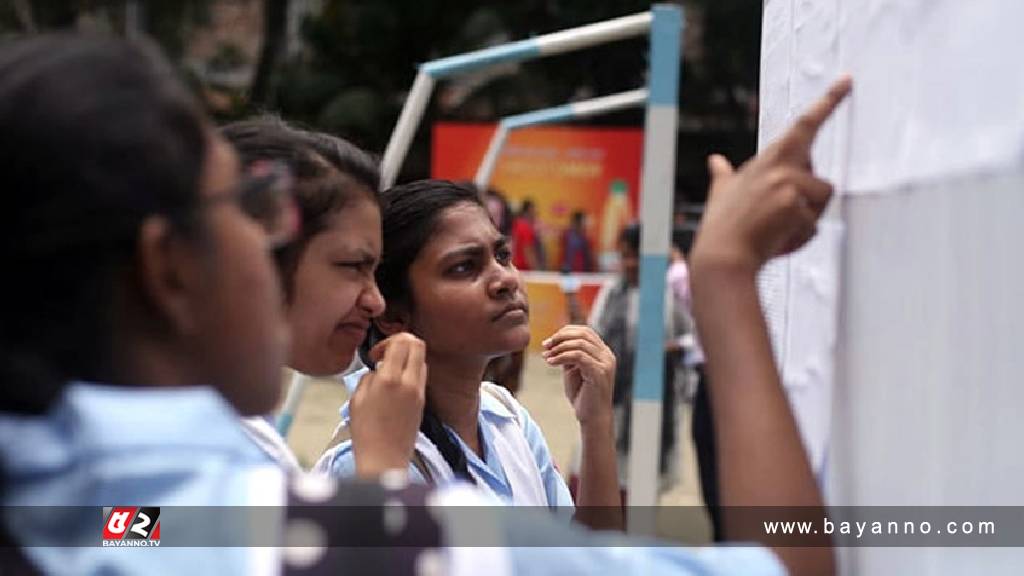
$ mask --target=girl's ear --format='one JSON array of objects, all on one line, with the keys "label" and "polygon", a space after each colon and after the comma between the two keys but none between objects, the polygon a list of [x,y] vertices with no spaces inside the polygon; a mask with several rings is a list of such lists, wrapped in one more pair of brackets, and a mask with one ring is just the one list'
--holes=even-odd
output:
[{"label": "girl's ear", "polygon": [[383,314],[373,320],[378,329],[386,336],[391,336],[399,332],[408,331],[409,326],[408,315],[404,307],[400,306],[388,306]]}]

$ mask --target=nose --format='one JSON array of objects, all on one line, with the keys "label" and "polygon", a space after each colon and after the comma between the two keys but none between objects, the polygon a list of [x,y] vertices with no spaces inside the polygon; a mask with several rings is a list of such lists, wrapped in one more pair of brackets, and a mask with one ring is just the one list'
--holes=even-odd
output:
[{"label": "nose", "polygon": [[493,271],[488,284],[489,295],[493,298],[498,299],[510,299],[514,297],[520,286],[521,281],[519,272],[513,265],[503,265],[494,261],[493,266]]},{"label": "nose", "polygon": [[385,301],[375,281],[372,278],[360,294],[358,303],[361,308],[368,313],[369,317],[376,317],[382,314],[385,308]]}]

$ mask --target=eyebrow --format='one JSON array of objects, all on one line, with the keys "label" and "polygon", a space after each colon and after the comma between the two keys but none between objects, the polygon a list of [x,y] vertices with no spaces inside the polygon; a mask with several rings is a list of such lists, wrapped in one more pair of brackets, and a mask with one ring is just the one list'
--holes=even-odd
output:
[{"label": "eyebrow", "polygon": [[[466,245],[452,250],[446,253],[441,257],[441,261],[445,262],[459,258],[468,256],[473,257],[481,257],[485,251],[485,247],[484,243],[473,243],[475,244]],[[493,249],[501,248],[508,245],[510,239],[506,236],[502,235],[495,240],[490,247]]]},{"label": "eyebrow", "polygon": [[358,261],[366,263],[373,263],[378,261],[378,258],[370,251],[364,248],[346,248],[337,251],[336,255],[338,259],[354,261]]}]

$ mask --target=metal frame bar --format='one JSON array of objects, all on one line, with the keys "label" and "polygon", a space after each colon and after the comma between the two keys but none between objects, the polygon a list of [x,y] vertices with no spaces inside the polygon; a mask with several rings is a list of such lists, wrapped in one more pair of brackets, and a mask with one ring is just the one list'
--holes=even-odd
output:
[{"label": "metal frame bar", "polygon": [[645,105],[648,97],[648,91],[643,88],[571,103],[564,105],[506,117],[501,120],[498,125],[474,180],[477,186],[482,189],[489,184],[501,152],[510,132],[521,128],[590,117],[623,109]]},{"label": "metal frame bar", "polygon": [[[421,66],[382,160],[382,187],[389,187],[393,184],[428,102],[436,80],[456,76],[502,63],[519,62],[550,55],[560,54],[649,32],[651,48],[641,191],[641,219],[642,223],[639,314],[637,334],[632,425],[632,446],[655,447],[660,445],[661,409],[663,379],[665,280],[668,262],[674,182],[681,41],[684,21],[681,7],[662,3],[650,11],[434,61]],[[630,506],[648,507],[657,504],[658,450],[630,450]],[[655,519],[649,508],[647,514],[630,516],[630,530],[654,534]]]},{"label": "metal frame bar", "polygon": [[381,185],[384,189],[393,185],[430,98],[436,80],[465,74],[502,63],[520,62],[578,50],[601,44],[641,35],[650,29],[653,12],[644,12],[536,37],[428,62],[421,66],[386,149],[381,164]]}]

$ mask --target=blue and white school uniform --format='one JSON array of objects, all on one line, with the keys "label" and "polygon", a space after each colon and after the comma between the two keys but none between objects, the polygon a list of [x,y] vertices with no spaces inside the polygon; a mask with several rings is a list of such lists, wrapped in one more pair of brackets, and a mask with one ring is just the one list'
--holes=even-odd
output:
[{"label": "blue and white school uniform", "polygon": [[[285,502],[286,473],[246,436],[239,426],[238,414],[211,388],[133,388],[77,383],[69,385],[54,406],[44,415],[0,414],[0,464],[3,472],[2,517],[8,531],[18,542],[34,545],[24,550],[30,561],[45,574],[193,574],[277,574],[282,567],[280,547],[216,547],[107,548],[96,545],[102,531],[100,506],[282,506]],[[448,524],[444,562],[449,574],[508,574],[553,575],[607,573],[639,573],[655,575],[760,574],[775,576],[786,573],[772,553],[761,547],[681,548],[645,544],[621,535],[593,533],[567,525],[545,513],[509,516],[495,513],[492,525],[499,548],[459,545],[459,525]],[[463,484],[437,491],[435,500],[440,506],[488,505]],[[15,523],[21,518],[14,506],[43,506],[38,525]],[[61,546],[69,536],[88,539],[86,546]],[[337,573],[360,573],[359,566],[337,566]],[[217,530],[217,526],[190,525],[188,531]],[[559,547],[534,547],[536,542],[557,542]],[[96,510],[72,508],[53,508],[59,506],[96,506]],[[174,536],[167,527],[161,536],[169,542]]]},{"label": "blue and white school uniform", "polygon": [[[258,573],[277,564],[259,548],[224,547],[100,548],[102,525],[101,506],[229,506],[252,505],[277,506],[285,504],[285,484],[283,471],[242,432],[237,414],[218,392],[208,387],[169,388],[136,388],[77,383],[68,385],[60,399],[44,416],[0,413],[0,457],[3,469],[3,520],[17,541],[35,546],[25,549],[28,559],[45,574],[132,574],[142,570],[150,574],[210,573]],[[46,506],[53,514],[26,525],[24,512],[14,506]],[[94,506],[88,524],[72,508],[48,508],[56,506]],[[70,538],[82,538],[92,538],[87,547],[60,546]],[[190,531],[216,530],[214,526],[190,526]],[[161,531],[164,539],[174,538],[174,529]]]},{"label": "blue and white school uniform", "polygon": [[[469,471],[479,487],[508,503],[516,505],[557,508],[571,517],[574,505],[566,483],[556,469],[542,432],[528,412],[506,389],[489,382],[483,382],[481,386],[480,407],[478,418],[483,459],[478,456],[450,428],[444,426],[466,455]],[[428,479],[415,463],[410,463],[408,473],[413,482],[430,482],[441,485],[455,481],[455,474],[434,445],[421,431],[416,438],[415,449],[427,471]],[[328,450],[313,469],[341,477],[355,476],[355,461],[350,438]],[[346,386],[353,392],[366,369],[345,377]],[[341,409],[341,421],[339,428],[347,427],[349,420],[349,410],[347,402]]]}]

